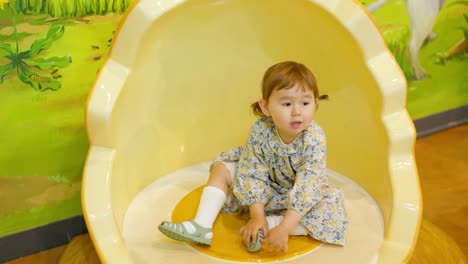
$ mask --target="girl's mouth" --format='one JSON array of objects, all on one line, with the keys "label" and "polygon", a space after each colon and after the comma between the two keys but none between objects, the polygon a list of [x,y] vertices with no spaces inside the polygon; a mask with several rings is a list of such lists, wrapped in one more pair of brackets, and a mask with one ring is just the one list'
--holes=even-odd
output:
[{"label": "girl's mouth", "polygon": [[296,129],[301,127],[302,123],[303,122],[293,122],[292,121],[291,126]]}]

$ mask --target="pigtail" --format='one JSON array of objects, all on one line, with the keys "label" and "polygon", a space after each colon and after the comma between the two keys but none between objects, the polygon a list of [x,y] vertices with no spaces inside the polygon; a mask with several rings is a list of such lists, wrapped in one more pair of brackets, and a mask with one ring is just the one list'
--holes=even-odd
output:
[{"label": "pigtail", "polygon": [[326,94],[322,94],[324,95],[319,95],[318,98],[318,100],[328,100],[329,98],[330,97]]},{"label": "pigtail", "polygon": [[265,116],[258,102],[258,101],[252,104],[251,105],[252,110],[255,115],[259,117],[265,117]]},{"label": "pigtail", "polygon": [[326,94],[322,94],[324,95],[319,95],[317,98],[315,108],[316,112],[317,111],[319,107],[318,101],[324,100],[328,100],[329,98],[330,97]]}]

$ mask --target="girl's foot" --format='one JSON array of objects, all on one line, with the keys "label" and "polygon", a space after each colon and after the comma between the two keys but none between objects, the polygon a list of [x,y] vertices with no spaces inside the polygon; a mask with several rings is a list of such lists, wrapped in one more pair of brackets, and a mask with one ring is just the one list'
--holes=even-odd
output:
[{"label": "girl's foot", "polygon": [[165,221],[160,224],[158,228],[164,235],[175,240],[186,242],[191,242],[199,244],[207,245],[211,245],[212,237],[212,229],[203,227],[198,224],[195,221],[192,220],[179,223],[174,223]]}]

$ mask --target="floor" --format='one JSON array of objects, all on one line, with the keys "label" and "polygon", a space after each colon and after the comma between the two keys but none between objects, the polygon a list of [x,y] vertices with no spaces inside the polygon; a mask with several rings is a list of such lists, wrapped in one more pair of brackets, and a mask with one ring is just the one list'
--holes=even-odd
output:
[{"label": "floor", "polygon": [[[417,140],[415,152],[422,190],[424,205],[423,219],[420,234],[410,264],[439,263],[443,264],[447,263],[464,264],[468,255],[468,216],[468,125],[458,126]],[[5,264],[45,264],[54,263],[79,264],[84,263],[89,264],[100,263],[88,234],[84,234],[73,239],[69,244],[49,250],[8,262]],[[434,258],[434,251],[437,251],[437,258]]]},{"label": "floor", "polygon": [[416,159],[420,180],[423,197],[423,217],[444,231],[453,238],[468,258],[468,124],[447,130],[443,132],[419,139],[416,144]]}]

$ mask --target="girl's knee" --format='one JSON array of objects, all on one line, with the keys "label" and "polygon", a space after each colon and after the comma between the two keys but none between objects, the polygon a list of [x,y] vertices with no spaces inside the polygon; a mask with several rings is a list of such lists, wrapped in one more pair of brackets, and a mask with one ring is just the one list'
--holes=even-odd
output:
[{"label": "girl's knee", "polygon": [[217,162],[211,167],[210,174],[210,178],[226,182],[227,185],[230,186],[232,182],[231,178],[231,173],[230,171],[223,162]]},{"label": "girl's knee", "polygon": [[223,162],[215,162],[211,167],[211,171],[227,170],[227,169]]}]

